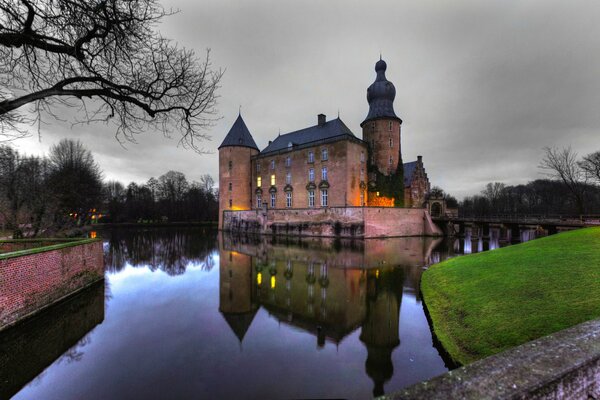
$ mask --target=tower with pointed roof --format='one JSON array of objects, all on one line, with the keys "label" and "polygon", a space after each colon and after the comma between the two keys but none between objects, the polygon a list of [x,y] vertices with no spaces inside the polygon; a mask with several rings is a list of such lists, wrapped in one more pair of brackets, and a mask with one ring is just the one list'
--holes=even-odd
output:
[{"label": "tower with pointed roof", "polygon": [[259,152],[258,148],[240,113],[228,133],[219,147],[219,229],[222,229],[223,211],[228,210],[248,210],[252,208],[251,182],[252,178],[251,165],[251,158]]},{"label": "tower with pointed roof", "polygon": [[396,91],[394,86],[386,77],[385,72],[387,68],[386,62],[381,59],[375,64],[376,78],[367,90],[367,99],[369,106],[369,111],[366,118],[361,124],[363,135],[363,139],[369,147],[368,169],[369,173],[368,204],[373,206],[384,205],[400,207],[404,206],[404,190],[403,167],[401,152],[401,127],[402,121],[396,114],[393,107]]}]

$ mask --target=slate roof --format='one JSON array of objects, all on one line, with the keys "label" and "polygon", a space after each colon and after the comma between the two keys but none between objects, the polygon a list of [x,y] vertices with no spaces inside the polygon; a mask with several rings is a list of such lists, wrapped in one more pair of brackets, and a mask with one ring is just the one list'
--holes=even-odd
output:
[{"label": "slate roof", "polygon": [[242,342],[244,337],[250,326],[253,320],[257,310],[254,310],[249,312],[240,314],[228,313],[221,313],[229,326],[240,342]]},{"label": "slate roof", "polygon": [[339,137],[341,140],[344,136],[356,139],[356,137],[348,127],[338,118],[329,121],[322,125],[317,125],[282,135],[280,135],[265,148],[260,152],[262,154],[287,149],[289,144],[292,143],[294,147],[312,142]]},{"label": "slate roof", "polygon": [[228,133],[221,144],[217,149],[228,146],[234,146],[249,147],[258,150],[258,148],[254,140],[240,114],[236,120]]},{"label": "slate roof", "polygon": [[362,127],[366,122],[382,118],[390,118],[398,120],[402,123],[402,121],[394,112],[393,104],[396,94],[396,90],[392,82],[388,81],[385,75],[387,64],[381,59],[376,63],[375,70],[377,74],[375,81],[371,84],[367,90],[367,99],[369,106],[369,111],[367,116],[361,124]]},{"label": "slate roof", "polygon": [[419,161],[415,161],[406,163],[403,164],[404,174],[404,186],[408,188],[411,184],[412,178],[417,166],[418,162]]}]

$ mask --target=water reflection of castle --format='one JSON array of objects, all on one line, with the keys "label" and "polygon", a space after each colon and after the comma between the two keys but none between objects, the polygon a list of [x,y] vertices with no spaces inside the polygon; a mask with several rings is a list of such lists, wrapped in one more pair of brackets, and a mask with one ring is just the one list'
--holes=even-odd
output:
[{"label": "water reflection of castle", "polygon": [[246,334],[257,311],[261,306],[282,323],[292,325],[316,336],[317,346],[322,347],[328,341],[336,344],[360,327],[360,339],[366,347],[368,354],[365,365],[366,371],[374,383],[374,395],[383,394],[383,384],[393,376],[392,352],[399,344],[399,315],[403,289],[417,292],[422,266],[428,264],[432,250],[440,241],[429,238],[405,238],[342,243],[333,241],[325,243],[319,240],[278,243],[268,242],[264,239],[251,242],[230,237],[220,238],[220,311],[236,336],[241,342]]}]

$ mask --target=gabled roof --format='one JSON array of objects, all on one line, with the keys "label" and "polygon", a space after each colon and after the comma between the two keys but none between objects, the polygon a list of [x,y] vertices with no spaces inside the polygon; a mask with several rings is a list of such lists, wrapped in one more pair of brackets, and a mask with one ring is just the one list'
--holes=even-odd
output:
[{"label": "gabled roof", "polygon": [[230,130],[221,144],[218,148],[219,149],[223,147],[230,146],[247,147],[259,150],[254,140],[240,114],[234,123]]},{"label": "gabled roof", "polygon": [[405,163],[403,164],[404,182],[404,186],[407,187],[411,185],[412,178],[417,166],[418,162],[419,161],[414,161],[412,162]]},{"label": "gabled roof", "polygon": [[344,136],[356,139],[356,137],[348,127],[338,118],[327,122],[322,125],[317,125],[282,135],[280,135],[265,148],[260,154],[287,149],[290,143],[294,146],[301,145],[316,141],[338,137],[343,138]]}]

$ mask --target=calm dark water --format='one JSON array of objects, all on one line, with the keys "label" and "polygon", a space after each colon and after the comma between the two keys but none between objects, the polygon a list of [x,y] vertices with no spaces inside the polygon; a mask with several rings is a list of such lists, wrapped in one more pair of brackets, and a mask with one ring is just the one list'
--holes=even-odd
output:
[{"label": "calm dark water", "polygon": [[320,398],[324,397],[363,398],[390,392],[446,372],[444,363],[434,346],[419,294],[419,282],[424,266],[459,254],[494,248],[500,243],[474,240],[449,241],[427,238],[342,241],[320,239],[288,240],[222,237],[213,231],[198,229],[141,229],[98,232],[105,240],[106,282],[1,336],[0,398],[31,399],[167,399]]}]

